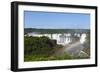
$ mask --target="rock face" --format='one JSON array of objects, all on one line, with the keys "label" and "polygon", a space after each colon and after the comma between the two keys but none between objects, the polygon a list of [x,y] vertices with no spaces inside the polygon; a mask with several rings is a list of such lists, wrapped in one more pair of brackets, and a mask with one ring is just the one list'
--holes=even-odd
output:
[{"label": "rock face", "polygon": [[70,33],[65,33],[61,34],[61,33],[47,34],[42,34],[33,32],[31,33],[26,34],[29,36],[33,36],[37,37],[46,36],[50,38],[50,39],[57,40],[57,44],[59,44],[65,46],[67,44],[75,42],[79,40],[82,44],[83,43],[85,42],[86,34],[87,33],[81,33],[83,34],[77,33],[72,34]]}]

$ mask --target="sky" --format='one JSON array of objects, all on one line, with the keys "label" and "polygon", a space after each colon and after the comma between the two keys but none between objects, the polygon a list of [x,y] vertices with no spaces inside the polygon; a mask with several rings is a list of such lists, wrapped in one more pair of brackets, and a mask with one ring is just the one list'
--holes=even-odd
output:
[{"label": "sky", "polygon": [[90,14],[76,13],[68,13],[54,12],[42,12],[28,11],[24,11],[24,28],[34,28],[49,29],[90,29]]}]

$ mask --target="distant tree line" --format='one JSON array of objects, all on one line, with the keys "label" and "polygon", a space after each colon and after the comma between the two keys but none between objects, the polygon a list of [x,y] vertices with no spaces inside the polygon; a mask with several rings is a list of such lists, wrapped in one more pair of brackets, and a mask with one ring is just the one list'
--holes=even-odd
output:
[{"label": "distant tree line", "polygon": [[89,29],[43,29],[31,28],[24,28],[24,32],[25,30],[24,34],[26,34],[32,32],[47,33],[51,33],[49,34],[58,33],[86,33],[90,31]]}]

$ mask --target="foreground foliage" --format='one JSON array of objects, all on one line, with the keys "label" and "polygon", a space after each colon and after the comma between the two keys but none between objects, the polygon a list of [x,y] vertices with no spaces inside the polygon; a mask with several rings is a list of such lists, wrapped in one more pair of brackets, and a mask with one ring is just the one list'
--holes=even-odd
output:
[{"label": "foreground foliage", "polygon": [[60,49],[64,46],[58,45],[56,44],[56,40],[52,40],[47,37],[44,36],[40,37],[33,37],[25,36],[24,39],[25,39],[24,42],[24,61],[38,61],[53,60],[57,60],[68,59],[72,59],[72,57],[70,55],[66,54],[65,54],[61,56],[54,56],[53,54],[56,48],[56,50],[59,49]]}]

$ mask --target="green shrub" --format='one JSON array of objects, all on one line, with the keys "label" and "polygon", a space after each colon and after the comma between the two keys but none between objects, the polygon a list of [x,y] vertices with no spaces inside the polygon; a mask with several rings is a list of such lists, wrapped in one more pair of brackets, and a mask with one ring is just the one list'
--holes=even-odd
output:
[{"label": "green shrub", "polygon": [[40,37],[33,37],[25,36],[24,39],[24,54],[27,55],[32,55],[37,53],[38,54],[49,54],[50,51],[54,49],[54,48],[57,44],[56,45],[56,40],[52,40],[47,37],[44,36]]}]

